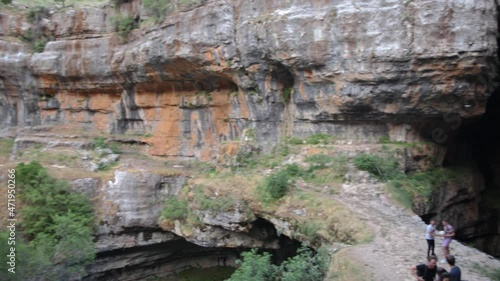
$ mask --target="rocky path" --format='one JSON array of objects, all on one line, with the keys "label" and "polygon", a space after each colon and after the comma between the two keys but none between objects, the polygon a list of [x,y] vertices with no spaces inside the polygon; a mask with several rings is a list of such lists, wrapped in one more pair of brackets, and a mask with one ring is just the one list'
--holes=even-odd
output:
[{"label": "rocky path", "polygon": [[[409,266],[425,261],[427,246],[425,239],[425,223],[416,215],[394,204],[387,196],[384,191],[383,183],[372,183],[366,182],[362,183],[343,184],[339,193],[330,196],[358,214],[374,232],[375,238],[371,243],[355,246],[348,250],[348,255],[364,267],[365,272],[371,275],[371,280],[377,281],[396,280],[416,280],[410,273]],[[450,246],[450,250],[457,260],[457,265],[462,268],[462,280],[475,281],[487,281],[492,279],[479,275],[476,267],[500,268],[500,261],[488,255],[473,248],[464,245],[454,240]],[[442,258],[441,243],[441,238],[436,238],[436,253],[440,259]],[[439,265],[449,270],[448,264],[438,263]]]}]

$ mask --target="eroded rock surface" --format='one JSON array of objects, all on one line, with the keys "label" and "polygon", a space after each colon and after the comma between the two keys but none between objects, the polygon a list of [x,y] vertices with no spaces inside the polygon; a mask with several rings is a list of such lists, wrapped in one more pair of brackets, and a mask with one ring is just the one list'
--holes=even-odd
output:
[{"label": "eroded rock surface", "polygon": [[[430,137],[437,121],[442,121],[444,113],[454,113],[464,118],[482,114],[495,61],[497,25],[495,4],[491,1],[454,1],[450,3],[431,1],[308,1],[256,1],[248,2],[220,0],[198,2],[190,8],[180,8],[167,16],[165,22],[133,31],[124,41],[114,31],[110,20],[118,11],[108,6],[94,8],[72,9],[50,14],[40,22],[43,33],[52,37],[41,53],[31,54],[27,45],[15,40],[0,40],[4,47],[0,57],[2,126],[71,123],[112,133],[152,134],[149,153],[156,155],[190,157],[206,160],[216,158],[222,142],[240,137],[245,128],[254,128],[257,140],[275,142],[282,135],[299,135],[321,132],[364,141],[385,136],[407,140]],[[35,28],[21,18],[3,13],[1,35],[14,36]],[[137,0],[121,6],[121,14],[134,16],[138,21],[147,19],[148,13]]]}]

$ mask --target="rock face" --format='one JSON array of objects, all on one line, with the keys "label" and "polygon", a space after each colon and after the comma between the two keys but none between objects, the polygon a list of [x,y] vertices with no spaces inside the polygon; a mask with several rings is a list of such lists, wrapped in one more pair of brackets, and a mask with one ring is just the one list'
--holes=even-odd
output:
[{"label": "rock face", "polygon": [[[283,135],[300,135],[321,132],[358,140],[376,139],[382,136],[407,140],[433,137],[433,130],[448,112],[465,118],[479,115],[483,112],[495,59],[497,26],[495,6],[492,1],[456,1],[452,3],[374,0],[358,2],[334,1],[221,1],[199,1],[187,8],[174,1],[178,7],[160,24],[135,30],[123,41],[115,32],[110,18],[117,15],[117,10],[108,6],[51,13],[39,22],[43,33],[52,38],[41,53],[30,54],[26,45],[14,40],[0,40],[3,47],[0,56],[0,89],[2,126],[71,123],[111,133],[152,133],[150,154],[213,160],[220,152],[222,142],[240,137],[245,129],[253,127],[257,140],[275,142]],[[2,27],[0,31],[4,38],[19,35],[33,27],[18,17],[1,14]],[[148,11],[140,6],[140,0],[122,4],[121,13],[133,16],[139,21],[147,18]]]},{"label": "rock face", "polygon": [[[111,19],[121,13],[141,22],[151,17],[139,0],[131,0],[117,8],[106,6],[47,12],[33,23],[19,16],[0,11],[0,132],[13,126],[58,125],[73,124],[88,130],[113,134],[153,135],[143,140],[149,145],[149,155],[214,160],[223,154],[235,152],[226,142],[250,135],[260,143],[275,143],[286,136],[302,137],[316,133],[326,133],[351,142],[373,142],[382,137],[397,141],[433,140],[438,143],[445,143],[449,129],[456,130],[457,121],[483,115],[497,66],[497,41],[498,32],[497,7],[492,0],[420,1],[380,0],[357,1],[199,0],[186,8],[177,0],[163,22],[134,30],[123,39],[117,34]],[[94,276],[113,276],[125,264],[155,270],[151,260],[169,261],[176,252],[163,251],[179,241],[179,236],[164,231],[156,224],[165,195],[177,192],[185,179],[140,172],[118,171],[111,182],[101,183],[90,180],[73,183],[76,189],[95,185],[102,218],[97,244],[99,254]],[[226,218],[207,216],[207,222],[218,226],[199,243],[216,246],[213,235],[238,226]],[[32,53],[30,45],[19,39],[30,33],[50,39],[41,53]],[[477,197],[464,194],[461,186],[455,193],[441,194],[440,199],[447,201],[475,202]],[[427,163],[415,160],[408,169],[414,170]],[[19,139],[16,146],[30,146],[30,140]],[[422,213],[436,212],[438,202]],[[185,255],[202,250],[186,247]],[[181,236],[185,234],[178,225],[173,231]],[[228,244],[245,239],[230,237]],[[442,149],[429,147],[430,152]]]},{"label": "rock face", "polygon": [[240,253],[246,249],[259,248],[275,251],[280,257],[289,257],[287,252],[297,250],[299,243],[277,233],[275,225],[263,219],[258,219],[251,213],[236,210],[223,212],[196,210],[204,227],[195,227],[184,225],[177,221],[172,225],[168,225],[160,220],[160,212],[167,196],[176,196],[186,180],[185,176],[175,175],[164,176],[143,171],[137,172],[115,171],[113,180],[106,183],[90,178],[76,180],[71,183],[73,189],[94,198],[99,222],[96,246],[97,256],[96,263],[91,266],[86,280],[112,280],[117,277],[121,280],[139,280],[151,275],[159,277],[193,267],[235,266]]}]

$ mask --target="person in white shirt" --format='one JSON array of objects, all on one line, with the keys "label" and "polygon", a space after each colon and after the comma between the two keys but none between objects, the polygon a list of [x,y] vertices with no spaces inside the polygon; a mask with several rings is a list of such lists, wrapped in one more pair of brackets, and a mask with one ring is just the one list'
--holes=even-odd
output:
[{"label": "person in white shirt", "polygon": [[430,255],[435,256],[434,250],[435,244],[434,237],[436,229],[435,226],[435,221],[433,220],[431,220],[429,224],[426,228],[426,238],[428,246],[427,255],[427,257],[432,256]]}]

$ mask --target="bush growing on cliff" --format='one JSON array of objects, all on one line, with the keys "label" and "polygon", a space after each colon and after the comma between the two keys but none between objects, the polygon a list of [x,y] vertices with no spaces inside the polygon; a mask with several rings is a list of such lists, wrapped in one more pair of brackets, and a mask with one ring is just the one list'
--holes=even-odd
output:
[{"label": "bush growing on cliff", "polygon": [[437,169],[416,173],[409,175],[405,175],[389,180],[389,191],[391,191],[396,200],[397,200],[407,208],[411,208],[413,200],[418,197],[426,199],[430,197],[434,191],[443,186],[446,182],[457,178],[458,176],[456,172],[445,168],[439,168]]},{"label": "bush growing on cliff", "polygon": [[154,18],[156,22],[161,22],[165,20],[167,12],[170,10],[173,10],[173,5],[170,0],[144,0],[143,2],[144,8],[148,10],[152,15]]},{"label": "bush growing on cliff", "polygon": [[279,274],[277,280],[286,281],[319,281],[324,279],[326,275],[330,261],[328,253],[324,248],[320,248],[316,254],[310,249],[308,247],[302,246],[298,251],[297,255],[288,259],[282,263],[278,270]]},{"label": "bush growing on cliff", "polygon": [[165,206],[161,213],[162,217],[163,218],[169,220],[175,220],[186,219],[186,218],[188,214],[188,202],[185,200],[178,199],[177,197],[168,197],[165,203]]},{"label": "bush growing on cliff", "polygon": [[138,28],[138,24],[132,16],[125,16],[119,15],[117,16],[112,18],[112,20],[115,26],[117,32],[123,39],[127,37],[130,33],[134,29]]},{"label": "bush growing on cliff", "polygon": [[271,255],[268,253],[258,254],[257,249],[253,249],[249,251],[242,253],[242,260],[238,260],[237,263],[240,264],[239,268],[232,274],[231,278],[230,278],[225,281],[265,281],[274,280],[274,276],[276,275],[276,268],[271,262]]},{"label": "bush growing on cliff", "polygon": [[20,163],[16,167],[16,177],[19,188],[21,201],[23,205],[21,212],[23,232],[27,234],[34,251],[41,256],[40,260],[49,260],[52,266],[43,270],[41,278],[49,280],[67,280],[85,275],[84,266],[92,262],[95,257],[93,238],[92,234],[94,220],[93,211],[89,201],[85,196],[76,193],[71,190],[67,182],[62,181],[52,178],[40,164],[33,162],[29,164]]},{"label": "bush growing on cliff", "polygon": [[316,254],[309,248],[303,245],[297,252],[297,255],[289,258],[279,266],[271,264],[271,255],[268,253],[259,254],[257,250],[253,249],[242,254],[243,259],[236,261],[241,265],[227,281],[319,281],[325,278],[329,263],[329,256],[325,249],[321,248]]},{"label": "bush growing on cliff", "polygon": [[400,169],[398,161],[394,158],[389,158],[385,159],[375,155],[367,154],[360,154],[354,158],[354,163],[357,168],[361,170],[367,171],[371,174],[385,181],[393,179],[404,175]]},{"label": "bush growing on cliff", "polygon": [[266,192],[270,195],[273,200],[276,200],[285,196],[288,191],[290,176],[287,170],[282,170],[270,175],[265,179],[264,188]]}]

